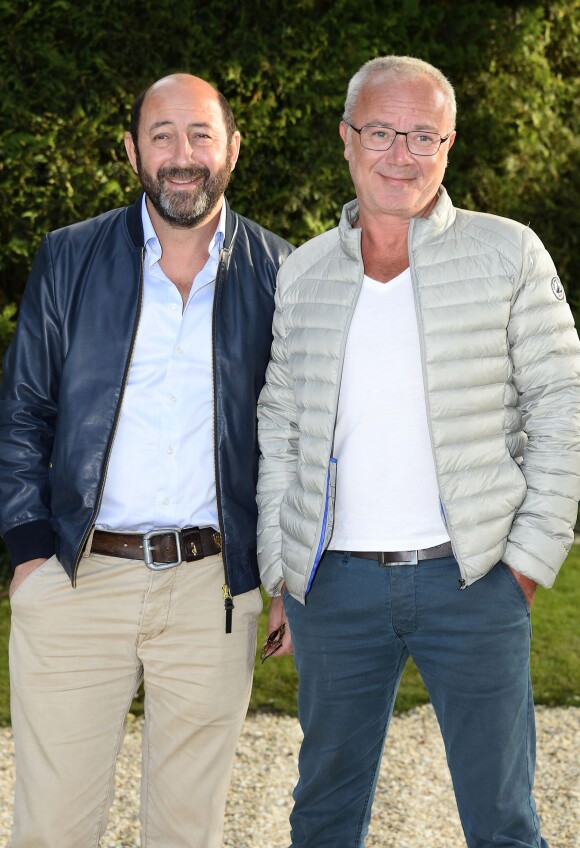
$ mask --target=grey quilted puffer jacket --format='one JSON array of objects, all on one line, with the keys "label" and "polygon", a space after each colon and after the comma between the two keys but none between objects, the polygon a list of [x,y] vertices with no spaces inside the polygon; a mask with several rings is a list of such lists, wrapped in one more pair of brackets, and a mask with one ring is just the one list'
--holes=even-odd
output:
[{"label": "grey quilted puffer jacket", "polygon": [[[454,208],[444,188],[430,217],[412,219],[409,231],[409,255],[419,329],[428,420],[442,511],[464,585],[473,584],[501,560],[544,586],[551,586],[572,542],[580,488],[580,343],[553,262],[532,230],[508,219]],[[345,206],[339,226],[302,246],[285,262],[278,275],[272,356],[258,407],[261,459],[258,489],[258,557],[263,584],[270,594],[278,594],[284,579],[292,596],[304,601],[320,559],[332,535],[335,477],[341,471],[332,455],[340,383],[347,333],[362,284],[361,231],[353,226],[359,215],[355,200]]]}]

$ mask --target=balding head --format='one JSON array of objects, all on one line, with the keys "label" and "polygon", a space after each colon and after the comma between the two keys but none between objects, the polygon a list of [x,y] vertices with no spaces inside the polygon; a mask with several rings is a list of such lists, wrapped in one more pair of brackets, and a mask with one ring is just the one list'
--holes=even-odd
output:
[{"label": "balding head", "polygon": [[235,120],[231,109],[225,97],[214,87],[202,79],[193,75],[182,73],[177,73],[161,78],[139,94],[131,107],[130,131],[135,147],[138,147],[138,137],[141,114],[144,103],[149,96],[156,97],[161,97],[180,88],[193,94],[201,100],[205,100],[209,103],[214,102],[219,106],[224,124],[228,143],[230,142],[236,130]]},{"label": "balding head", "polygon": [[429,79],[434,86],[441,91],[447,101],[450,120],[449,130],[454,130],[456,119],[456,101],[453,87],[450,82],[441,71],[429,63],[415,57],[390,55],[373,59],[365,63],[352,78],[349,83],[345,102],[343,120],[347,123],[352,123],[354,110],[358,99],[364,88],[371,82],[380,81],[387,85],[391,82],[416,79],[422,77]]}]

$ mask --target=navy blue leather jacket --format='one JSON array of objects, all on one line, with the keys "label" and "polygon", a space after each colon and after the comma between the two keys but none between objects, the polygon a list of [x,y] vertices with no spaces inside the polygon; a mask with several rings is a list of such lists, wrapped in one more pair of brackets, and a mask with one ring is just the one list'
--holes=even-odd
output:
[{"label": "navy blue leather jacket", "polygon": [[[10,549],[13,565],[38,557],[57,556],[75,585],[78,566],[98,511],[139,320],[142,297],[143,234],[140,196],[135,204],[50,233],[44,239],[22,299],[16,335],[6,355],[0,401],[0,531]],[[233,596],[259,586],[256,558],[256,486],[258,455],[256,432],[256,407],[270,353],[273,303],[277,270],[292,248],[287,242],[227,208],[225,240],[217,270],[213,317],[213,351],[216,489],[227,583]]]}]

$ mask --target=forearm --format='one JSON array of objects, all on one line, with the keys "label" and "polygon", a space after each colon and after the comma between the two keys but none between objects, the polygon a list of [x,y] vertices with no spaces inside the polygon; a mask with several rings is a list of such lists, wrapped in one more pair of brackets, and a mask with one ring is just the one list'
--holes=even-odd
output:
[{"label": "forearm", "polygon": [[285,494],[296,474],[296,460],[289,457],[295,457],[295,451],[279,461],[271,456],[261,458],[257,494],[257,498],[259,514],[258,519],[257,549],[261,580],[266,592],[273,596],[279,596],[283,579],[281,554],[282,532],[280,525],[280,507]]},{"label": "forearm", "polygon": [[47,241],[37,258],[22,300],[16,334],[4,359],[4,377],[0,394],[0,531],[11,550],[14,563],[50,556],[55,550],[50,520],[51,516],[50,463],[53,447],[63,354],[60,327],[53,295],[52,268]]},{"label": "forearm", "polygon": [[515,571],[546,587],[551,586],[572,542],[580,488],[580,345],[570,310],[562,298],[554,294],[551,282],[555,277],[555,270],[550,258],[535,235],[527,230],[524,235],[522,268],[513,303],[508,328],[514,385],[518,393],[518,403],[527,440],[521,457],[520,468],[526,480],[527,494],[516,515],[508,537],[504,559]]},{"label": "forearm", "polygon": [[[268,594],[279,595],[282,582],[280,509],[283,498],[296,475],[298,456],[298,428],[292,376],[284,340],[283,310],[279,305],[274,316],[273,329],[274,337],[271,360],[267,370],[265,385],[261,393],[258,405],[258,432],[261,454],[257,490],[258,516],[258,561],[262,582]],[[276,297],[280,301],[280,289]]]}]

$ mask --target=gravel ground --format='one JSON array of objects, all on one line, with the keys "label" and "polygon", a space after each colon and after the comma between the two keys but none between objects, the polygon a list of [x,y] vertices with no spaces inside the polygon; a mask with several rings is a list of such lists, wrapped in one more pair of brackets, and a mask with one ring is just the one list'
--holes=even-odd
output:
[{"label": "gravel ground", "polygon": [[[432,709],[427,705],[393,719],[376,795],[367,848],[461,848],[464,844],[440,738]],[[301,731],[295,718],[255,714],[247,719],[237,753],[227,810],[224,846],[231,848],[284,848],[289,844],[287,818],[297,772],[296,763]],[[580,708],[539,708],[537,712],[538,752],[536,794],[544,836],[552,848],[580,848]],[[118,768],[116,801],[110,816],[110,825],[101,848],[135,848],[139,845],[137,814],[139,788],[140,722],[133,720],[130,724]],[[10,729],[0,730],[0,847],[8,846],[11,814],[10,801],[13,778],[13,753]]]}]

